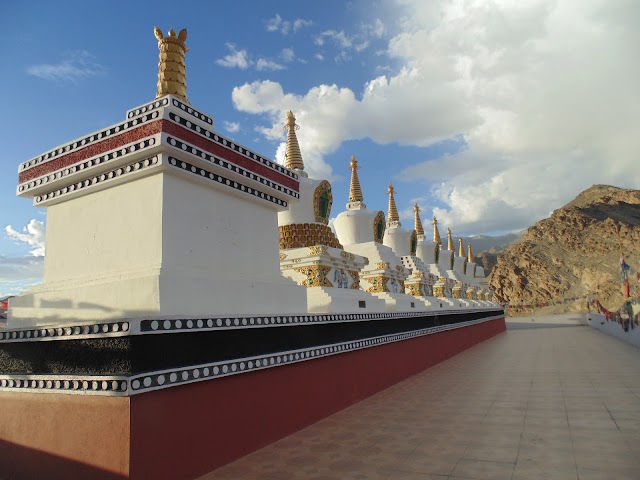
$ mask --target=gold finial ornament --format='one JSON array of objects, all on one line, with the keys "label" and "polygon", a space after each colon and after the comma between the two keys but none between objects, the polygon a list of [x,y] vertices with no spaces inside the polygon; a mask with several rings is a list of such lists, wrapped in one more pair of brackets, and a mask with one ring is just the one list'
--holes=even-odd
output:
[{"label": "gold finial ornament", "polygon": [[448,243],[447,250],[454,252],[454,246],[452,237],[452,233],[449,227],[447,229]]},{"label": "gold finial ornament", "polygon": [[465,255],[463,244],[463,239],[461,238],[459,238],[459,249],[458,256],[460,257],[464,257]]},{"label": "gold finial ornament", "polygon": [[158,76],[157,91],[156,98],[170,94],[190,104],[186,94],[186,76],[185,55],[188,50],[185,44],[187,37],[187,29],[181,30],[177,36],[173,28],[168,32],[168,36],[164,37],[162,32],[158,27],[154,27],[154,32],[158,42],[159,53]]},{"label": "gold finial ornament", "polygon": [[414,231],[415,229],[417,235],[425,236],[424,235],[424,231],[419,214],[420,210],[417,202],[414,202]]},{"label": "gold finial ornament", "polygon": [[395,202],[394,197],[394,188],[390,181],[388,188],[389,201],[388,206],[388,225],[399,225],[399,216]]},{"label": "gold finial ornament", "polygon": [[474,258],[473,256],[471,243],[469,243],[467,247],[468,253],[467,258],[469,262],[474,262]]},{"label": "gold finial ornament", "polygon": [[442,243],[441,239],[437,225],[437,220],[435,216],[433,218],[433,242],[437,245],[441,245]]},{"label": "gold finial ornament", "polygon": [[352,154],[350,164],[351,176],[349,196],[349,202],[363,202],[363,195],[360,184],[357,172],[358,166],[356,157]]},{"label": "gold finial ornament", "polygon": [[295,131],[301,127],[295,123],[296,119],[291,110],[287,114],[287,121],[284,128],[288,131],[286,154],[285,155],[285,167],[291,170],[295,170],[304,171],[304,164],[299,145]]}]

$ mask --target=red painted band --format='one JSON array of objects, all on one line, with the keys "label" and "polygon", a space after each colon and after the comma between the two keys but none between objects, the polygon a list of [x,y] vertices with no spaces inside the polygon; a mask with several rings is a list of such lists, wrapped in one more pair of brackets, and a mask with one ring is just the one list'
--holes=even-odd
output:
[{"label": "red painted band", "polygon": [[19,185],[26,182],[69,166],[81,161],[101,154],[119,147],[156,134],[162,130],[162,120],[157,120],[132,129],[98,142],[89,145],[69,153],[44,162],[29,169],[19,173]]},{"label": "red painted band", "polygon": [[167,133],[198,147],[207,152],[229,161],[243,168],[289,188],[295,192],[299,192],[299,181],[243,156],[210,140],[206,139],[183,127],[166,120],[156,120],[95,143],[42,163],[19,173],[18,183],[21,184],[69,166],[86,159],[94,157],[122,146],[156,134],[162,131]]}]

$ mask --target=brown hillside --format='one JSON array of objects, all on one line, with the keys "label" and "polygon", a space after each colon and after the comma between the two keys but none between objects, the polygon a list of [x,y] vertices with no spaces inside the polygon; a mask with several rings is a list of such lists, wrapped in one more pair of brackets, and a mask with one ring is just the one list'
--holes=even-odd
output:
[{"label": "brown hillside", "polygon": [[[606,308],[618,308],[623,302],[622,286],[619,265],[620,251],[616,229],[620,226],[620,236],[627,261],[633,268],[640,268],[640,191],[623,189],[604,185],[595,185],[580,194],[571,202],[552,213],[551,217],[540,221],[528,229],[526,233],[498,256],[497,263],[490,276],[490,283],[499,301],[514,304],[546,303],[595,293]],[[637,297],[640,293],[638,283],[634,276],[631,280],[631,295]],[[559,306],[552,310],[560,311],[567,306]],[[584,300],[577,305],[584,306]]]},{"label": "brown hillside", "polygon": [[476,263],[484,268],[484,271],[487,275],[491,273],[497,262],[498,254],[490,252],[483,252],[476,254],[474,259]]}]

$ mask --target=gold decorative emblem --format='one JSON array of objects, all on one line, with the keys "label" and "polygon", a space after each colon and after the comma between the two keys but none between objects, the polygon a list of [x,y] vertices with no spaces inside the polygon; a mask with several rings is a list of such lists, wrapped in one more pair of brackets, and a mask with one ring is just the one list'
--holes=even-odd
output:
[{"label": "gold decorative emblem", "polygon": [[387,284],[388,277],[382,276],[374,276],[376,277],[367,278],[367,281],[372,285],[368,288],[367,292],[372,293],[380,293],[389,291]]},{"label": "gold decorative emblem", "polygon": [[308,287],[322,286],[333,287],[333,284],[328,280],[327,276],[330,272],[330,268],[318,265],[306,267],[298,267],[293,270],[306,276],[306,278],[299,283],[302,285]]},{"label": "gold decorative emblem", "polygon": [[434,284],[433,288],[433,292],[435,297],[443,298],[447,297],[446,284],[446,279],[442,278],[437,279],[439,280]]},{"label": "gold decorative emblem", "polygon": [[360,280],[359,273],[356,271],[348,271],[348,272],[352,279],[352,283],[350,287],[350,289],[356,289],[356,290],[360,288]]},{"label": "gold decorative emblem", "polygon": [[322,180],[314,192],[313,202],[314,200],[314,214],[316,222],[328,225],[333,199],[330,182]]},{"label": "gold decorative emblem", "polygon": [[287,258],[287,255],[281,252],[279,255],[281,261]]},{"label": "gold decorative emblem", "polygon": [[154,34],[158,41],[159,54],[158,75],[157,91],[156,98],[171,94],[184,101],[189,103],[186,93],[186,76],[185,55],[188,50],[185,44],[187,37],[187,29],[181,30],[176,38],[176,32],[172,29],[168,32],[169,37],[164,37],[162,32],[158,27],[154,27]]},{"label": "gold decorative emblem", "polygon": [[355,260],[355,255],[350,253],[343,250],[340,254],[343,258],[351,260]]},{"label": "gold decorative emblem", "polygon": [[409,283],[409,281],[405,281],[405,293],[412,296],[419,297],[423,296],[423,292],[421,288],[421,284],[419,282],[415,282]]},{"label": "gold decorative emblem", "polygon": [[388,262],[377,262],[376,265],[376,269],[385,269],[390,267],[390,263]]},{"label": "gold decorative emblem", "polygon": [[309,247],[309,252],[307,256],[312,256],[324,254],[328,253],[328,247],[325,245],[313,245]]},{"label": "gold decorative emblem", "polygon": [[374,219],[373,226],[374,241],[378,243],[383,243],[383,238],[386,227],[385,217],[384,212],[378,211]]}]

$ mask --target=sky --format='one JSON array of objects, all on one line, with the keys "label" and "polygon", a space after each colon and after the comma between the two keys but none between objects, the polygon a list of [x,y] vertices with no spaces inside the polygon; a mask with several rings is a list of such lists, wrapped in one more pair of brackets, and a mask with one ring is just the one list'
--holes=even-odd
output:
[{"label": "sky", "polygon": [[333,217],[343,210],[348,194],[350,157],[355,154],[360,166],[359,175],[368,208],[387,210],[387,183],[393,182],[402,221],[411,228],[413,202],[420,204],[424,224],[435,214],[441,226],[459,235],[490,234],[518,231],[545,217],[593,184],[603,183],[628,188],[640,187],[640,64],[637,51],[640,41],[640,3],[635,0],[392,0],[303,2],[283,1],[126,1],[7,2],[0,2],[0,25],[5,37],[0,85],[2,148],[0,155],[0,296],[15,294],[41,279],[47,211],[33,207],[30,199],[15,197],[18,164],[65,142],[123,120],[126,111],[155,98],[158,52],[152,27],[188,29],[187,92],[193,106],[215,118],[215,130],[264,155],[282,161],[285,147],[284,114],[292,109],[300,126],[298,138],[309,175],[331,180],[334,196]]}]

